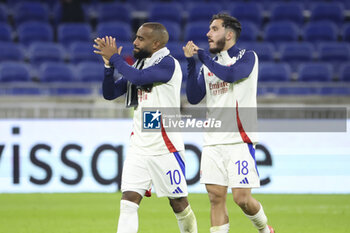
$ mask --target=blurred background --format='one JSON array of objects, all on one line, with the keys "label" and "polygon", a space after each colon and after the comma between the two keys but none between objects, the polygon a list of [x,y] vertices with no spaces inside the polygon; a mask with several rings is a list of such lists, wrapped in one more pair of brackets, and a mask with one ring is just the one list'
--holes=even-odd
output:
[{"label": "blurred background", "polygon": [[[82,191],[115,191],[118,187],[121,160],[115,161],[114,154],[126,156],[117,145],[127,146],[131,125],[130,110],[125,109],[124,96],[112,102],[104,100],[101,94],[104,67],[101,58],[93,53],[93,39],[107,35],[116,36],[118,44],[124,47],[122,54],[128,63],[133,63],[132,43],[136,30],[143,22],[158,21],[166,26],[170,35],[168,46],[173,56],[179,60],[184,74],[182,86],[182,106],[190,106],[185,96],[186,78],[186,61],[181,47],[190,39],[203,48],[208,48],[206,35],[212,14],[227,12],[242,22],[242,34],[237,43],[239,47],[255,50],[259,58],[258,106],[270,108],[321,108],[310,113],[310,118],[327,120],[332,117],[332,108],[343,108],[347,119],[350,103],[350,0],[295,0],[291,1],[263,0],[258,1],[228,0],[196,0],[164,1],[136,0],[130,1],[60,0],[0,0],[0,159],[0,170],[1,192]],[[258,162],[265,185],[261,192],[275,192],[350,193],[350,172],[347,165],[350,161],[350,145],[349,122],[346,118],[342,130],[335,132],[284,134],[262,134]],[[201,135],[184,134],[188,152],[188,160],[194,164],[188,174],[194,192],[204,192],[198,181],[199,173],[198,168],[201,146]],[[60,180],[60,174],[65,174],[77,184],[86,177],[86,184],[79,186],[68,186]],[[32,176],[48,185],[46,189],[32,181]],[[105,150],[106,156],[98,160],[101,151]],[[266,118],[271,118],[272,111],[266,111]],[[70,160],[80,166],[73,165],[66,160]],[[324,180],[329,180],[325,189]],[[27,185],[22,190],[20,184]],[[110,184],[117,185],[105,189]],[[295,185],[287,187],[288,182]]]},{"label": "blurred background", "polygon": [[[260,1],[230,1],[226,0],[206,1],[202,0],[184,1],[143,1],[51,0],[44,1],[26,0],[1,0],[0,5],[0,99],[1,107],[0,116],[4,118],[13,117],[81,117],[85,118],[106,117],[127,117],[129,113],[124,109],[123,98],[112,105],[101,99],[101,84],[103,69],[101,58],[92,52],[93,38],[109,35],[115,36],[119,44],[124,46],[123,55],[128,62],[132,64],[132,41],[138,27],[145,21],[160,21],[166,26],[170,34],[169,48],[174,56],[179,60],[184,72],[183,87],[183,95],[186,82],[186,61],[181,48],[188,40],[192,40],[204,48],[208,48],[206,34],[211,16],[219,12],[226,12],[238,18],[242,23],[243,30],[237,45],[243,48],[252,49],[259,55],[260,65],[258,95],[260,104],[349,104],[350,86],[350,1],[345,0],[315,1],[311,0],[291,1],[264,0]],[[115,112],[116,107],[121,110]]]},{"label": "blurred background", "polygon": [[[253,190],[254,196],[263,203],[269,222],[278,232],[293,233],[316,232],[320,233],[349,232],[350,204],[350,114],[350,0],[230,0],[181,0],[177,1],[135,0],[114,1],[82,0],[0,0],[0,231],[8,233],[116,232],[119,207],[122,166],[126,156],[132,125],[132,111],[125,108],[124,96],[112,101],[103,100],[101,89],[104,69],[102,59],[93,53],[93,39],[107,35],[116,36],[118,44],[124,47],[122,54],[128,63],[133,63],[132,43],[136,30],[145,21],[161,21],[168,29],[170,36],[168,46],[173,56],[179,60],[184,74],[181,93],[182,107],[194,108],[186,100],[186,61],[181,48],[191,39],[202,48],[208,48],[206,35],[212,14],[227,12],[239,19],[243,29],[237,46],[255,51],[259,58],[258,104],[260,108],[258,125],[266,128],[259,133],[259,142],[256,146],[256,160],[262,187]],[[202,133],[187,132],[182,134],[185,141],[186,177],[191,205],[196,214],[200,233],[209,230],[209,202],[204,185],[199,184],[202,144]],[[156,198],[154,191],[152,197],[145,200],[139,210],[140,220],[140,232],[179,232],[167,199]],[[228,199],[228,210],[234,232],[254,232],[253,226],[233,204],[231,194]],[[205,100],[199,106],[205,106]]]}]

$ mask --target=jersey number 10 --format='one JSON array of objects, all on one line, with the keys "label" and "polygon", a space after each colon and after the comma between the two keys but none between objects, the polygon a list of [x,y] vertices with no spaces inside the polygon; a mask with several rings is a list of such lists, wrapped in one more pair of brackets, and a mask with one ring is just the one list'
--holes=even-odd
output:
[{"label": "jersey number 10", "polygon": [[170,170],[165,174],[170,176],[170,181],[172,186],[174,182],[176,185],[177,183],[177,185],[181,183],[181,176],[179,170],[174,170],[172,173],[171,170]]}]

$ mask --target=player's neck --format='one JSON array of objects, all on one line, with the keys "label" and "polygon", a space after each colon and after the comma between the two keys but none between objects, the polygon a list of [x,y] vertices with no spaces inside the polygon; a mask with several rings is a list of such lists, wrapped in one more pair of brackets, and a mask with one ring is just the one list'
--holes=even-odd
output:
[{"label": "player's neck", "polygon": [[148,58],[152,57],[155,53],[164,48],[165,46],[161,47],[159,47],[153,50],[153,52]]},{"label": "player's neck", "polygon": [[226,51],[232,48],[235,44],[235,42],[233,41],[227,41],[222,51]]}]

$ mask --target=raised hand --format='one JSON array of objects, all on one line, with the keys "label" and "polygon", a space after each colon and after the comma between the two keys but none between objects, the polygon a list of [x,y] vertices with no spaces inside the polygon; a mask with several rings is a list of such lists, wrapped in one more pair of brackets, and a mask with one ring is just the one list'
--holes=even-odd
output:
[{"label": "raised hand", "polygon": [[[110,64],[108,59],[103,56],[101,56],[105,64],[105,65],[109,66]],[[102,43],[106,43],[105,38],[102,38]],[[94,41],[99,40],[100,40],[100,38],[98,38]]]},{"label": "raised hand", "polygon": [[120,46],[119,49],[116,44],[116,39],[111,37],[112,36],[107,36],[104,38],[97,38],[93,41],[97,44],[95,44],[92,46],[98,50],[94,50],[94,53],[98,54],[102,56],[105,63],[106,64],[108,65],[109,63],[109,59],[113,56],[111,55],[117,54],[115,53],[121,54],[122,48],[124,47]]},{"label": "raised hand", "polygon": [[183,47],[185,57],[193,57],[195,53],[196,55],[199,48],[197,47],[199,46],[197,46],[192,42],[194,41],[188,41],[186,45],[186,46]]}]

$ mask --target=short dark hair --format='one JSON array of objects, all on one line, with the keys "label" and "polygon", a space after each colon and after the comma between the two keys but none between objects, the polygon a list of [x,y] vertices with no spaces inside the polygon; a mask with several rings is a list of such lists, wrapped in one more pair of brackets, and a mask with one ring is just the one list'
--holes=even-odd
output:
[{"label": "short dark hair", "polygon": [[227,14],[217,14],[213,15],[211,20],[210,23],[211,24],[214,20],[219,19],[223,20],[223,27],[231,29],[236,32],[236,41],[237,41],[240,35],[242,29],[241,24],[238,20],[238,19],[234,17]]},{"label": "short dark hair", "polygon": [[167,30],[163,24],[156,22],[147,22],[142,25],[142,26],[147,27],[152,29],[154,33],[156,38],[161,42],[162,47],[165,46],[169,39],[169,35]]}]

